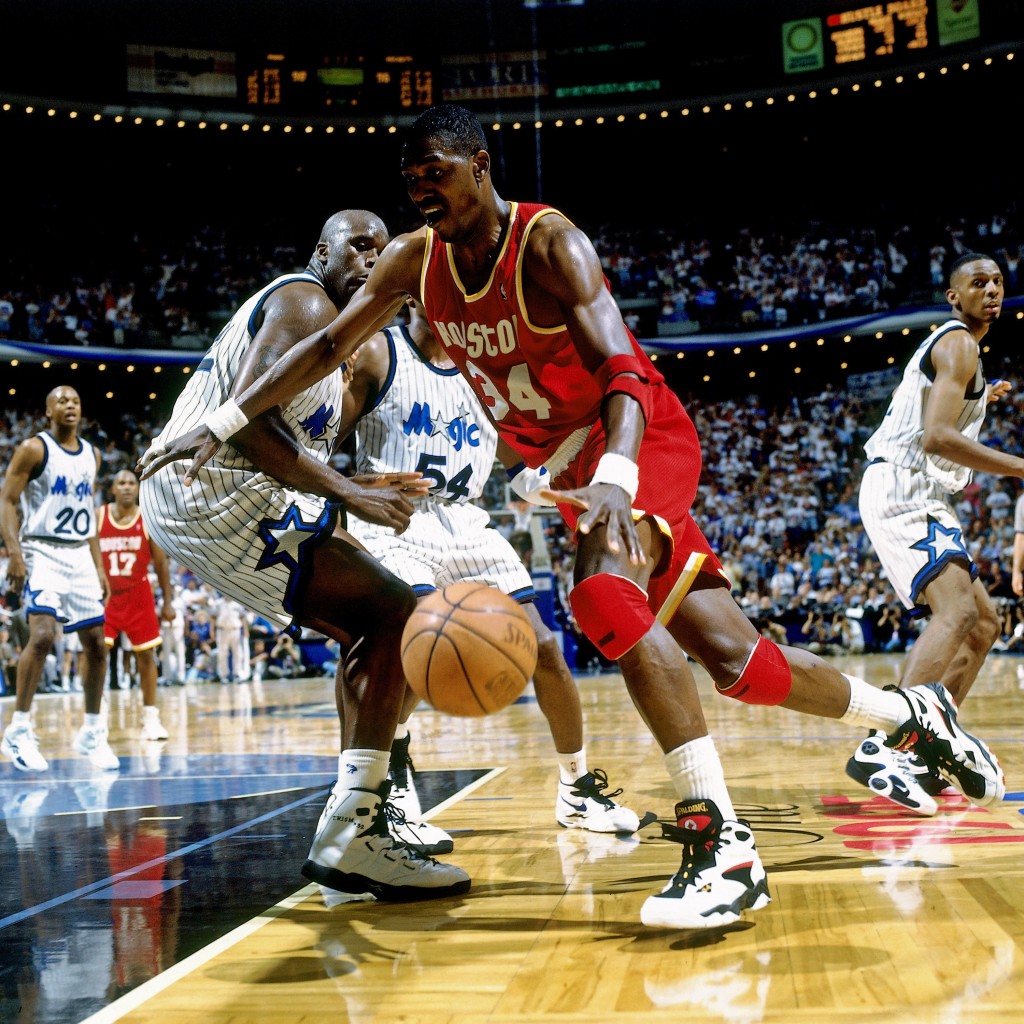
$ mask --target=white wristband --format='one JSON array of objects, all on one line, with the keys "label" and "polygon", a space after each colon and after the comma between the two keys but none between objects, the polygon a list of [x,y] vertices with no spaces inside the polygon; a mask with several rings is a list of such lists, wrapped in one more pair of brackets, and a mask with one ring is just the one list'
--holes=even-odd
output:
[{"label": "white wristband", "polygon": [[206,418],[206,427],[218,440],[224,442],[240,430],[249,422],[248,418],[233,399],[229,397]]},{"label": "white wristband", "polygon": [[541,491],[551,487],[551,477],[544,465],[536,469],[530,469],[523,464],[523,468],[509,478],[510,486],[517,496],[529,503],[542,506],[551,506],[555,503],[541,495]]},{"label": "white wristband", "polygon": [[638,480],[639,474],[638,465],[627,457],[617,454],[607,452],[601,456],[590,484],[600,483],[617,485],[629,494],[631,502],[635,500],[638,488]]}]

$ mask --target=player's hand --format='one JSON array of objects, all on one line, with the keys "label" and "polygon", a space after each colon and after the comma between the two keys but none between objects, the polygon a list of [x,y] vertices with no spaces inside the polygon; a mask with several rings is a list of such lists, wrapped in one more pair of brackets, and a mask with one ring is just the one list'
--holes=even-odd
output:
[{"label": "player's hand", "polygon": [[12,552],[9,556],[6,579],[9,581],[9,589],[21,596],[27,576],[27,568],[23,556],[20,552],[16,553]]},{"label": "player's hand", "polygon": [[606,530],[606,543],[609,551],[619,555],[624,549],[630,562],[635,565],[643,564],[646,559],[633,516],[630,496],[624,489],[614,484],[599,483],[572,490],[544,489],[542,495],[557,504],[569,504],[585,510],[585,514],[579,517],[576,528],[580,534],[587,535],[602,524]]},{"label": "player's hand", "polygon": [[97,567],[97,573],[101,589],[101,596],[104,603],[108,602],[112,593],[110,582],[105,572],[101,567]]},{"label": "player's hand", "polygon": [[363,488],[381,488],[394,487],[413,497],[425,496],[429,491],[430,481],[419,472],[393,472],[395,473],[355,474],[349,478]]},{"label": "player's hand", "polygon": [[986,384],[986,404],[1005,398],[1012,390],[1012,385],[1010,381],[1002,379],[997,379]]},{"label": "player's hand", "polygon": [[1011,587],[1015,595],[1019,597],[1024,596],[1024,574],[1020,571],[1015,571],[1011,573]]},{"label": "player's hand", "polygon": [[142,456],[136,466],[136,471],[141,481],[148,478],[169,463],[192,456],[193,460],[185,475],[184,481],[187,486],[192,483],[198,471],[221,448],[221,443],[208,429],[205,425],[199,425],[187,433],[173,439],[165,444],[153,444]]},{"label": "player's hand", "polygon": [[344,507],[352,514],[368,522],[395,529],[396,533],[402,533],[409,525],[414,506],[403,484],[389,486],[376,483],[370,486],[362,486],[350,477],[343,500]]}]

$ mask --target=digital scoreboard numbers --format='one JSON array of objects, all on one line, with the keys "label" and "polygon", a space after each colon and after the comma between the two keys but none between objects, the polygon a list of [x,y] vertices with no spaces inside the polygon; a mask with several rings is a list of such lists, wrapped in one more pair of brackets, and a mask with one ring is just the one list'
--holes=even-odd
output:
[{"label": "digital scoreboard numbers", "polygon": [[410,55],[386,55],[378,57],[339,55],[301,56],[297,58],[281,53],[261,55],[243,64],[241,92],[246,107],[271,113],[316,115],[338,110],[358,111],[368,114],[418,109],[431,106],[435,101],[433,68],[427,63]]},{"label": "digital scoreboard numbers", "polygon": [[830,5],[834,9],[820,17],[809,17],[782,23],[782,48],[783,70],[787,73],[828,70],[855,71],[859,65],[872,68],[897,67],[935,48],[980,38],[979,0],[889,0],[881,3]]},{"label": "digital scoreboard numbers", "polygon": [[929,0],[893,0],[887,3],[863,6],[832,14],[825,19],[827,48],[835,64],[839,65],[863,61],[870,56],[883,57],[923,49],[929,45],[927,21],[929,12]]}]

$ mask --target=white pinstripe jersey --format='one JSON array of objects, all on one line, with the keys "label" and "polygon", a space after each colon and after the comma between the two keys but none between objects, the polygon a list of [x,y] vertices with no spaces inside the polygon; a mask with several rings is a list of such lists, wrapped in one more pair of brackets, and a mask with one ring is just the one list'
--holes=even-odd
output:
[{"label": "white pinstripe jersey", "polygon": [[[186,433],[199,424],[228,397],[241,360],[259,327],[259,315],[268,296],[279,287],[294,281],[306,281],[323,287],[314,275],[305,272],[280,276],[250,297],[236,312],[218,336],[176,402],[170,418],[158,438],[168,440]],[[342,387],[340,369],[299,394],[284,411],[284,418],[293,429],[299,442],[320,462],[327,462],[330,456],[340,417]],[[223,468],[254,472],[253,464],[227,443],[221,447],[213,461]]]},{"label": "white pinstripe jersey", "polygon": [[[172,558],[191,569],[206,582],[254,612],[287,626],[295,610],[295,601],[310,570],[312,552],[318,542],[333,533],[338,508],[321,496],[297,492],[260,470],[227,443],[201,470],[190,488],[182,483],[188,460],[173,461],[140,485],[140,504],[149,534]],[[258,329],[260,309],[272,291],[293,281],[306,281],[322,286],[312,273],[282,275],[250,297],[225,326],[178,399],[159,438],[166,441],[189,431],[226,399],[240,363]],[[327,463],[336,438],[342,405],[343,389],[341,370],[337,370],[295,397],[282,414],[302,446],[318,461]]]},{"label": "white pinstripe jersey", "polygon": [[361,473],[422,472],[431,482],[430,495],[462,504],[480,497],[495,460],[497,435],[473,391],[456,366],[445,370],[431,363],[416,346],[404,326],[385,329],[390,358],[389,374],[373,407],[358,422],[356,470]]},{"label": "white pinstripe jersey", "polygon": [[42,440],[45,450],[44,462],[39,472],[23,490],[20,501],[22,523],[20,533],[22,539],[37,539],[66,544],[83,543],[96,534],[96,517],[94,499],[97,459],[95,450],[89,442],[79,438],[77,452],[66,451],[48,432],[40,432],[37,436]]},{"label": "white pinstripe jersey", "polygon": [[415,508],[408,528],[398,536],[393,529],[350,518],[347,527],[388,570],[411,586],[418,595],[460,581],[484,582],[521,601],[534,598],[532,579],[512,544],[490,524],[490,514],[474,500],[480,496],[494,462],[498,436],[467,381],[456,367],[441,369],[425,358],[403,327],[385,329],[389,352],[389,372],[373,408],[360,419],[356,431],[358,472],[420,471],[432,483],[430,495],[413,500]]},{"label": "white pinstripe jersey", "polygon": [[[949,331],[966,329],[962,321],[950,319],[935,330],[921,343],[906,366],[902,379],[894,391],[884,419],[863,447],[870,460],[882,459],[892,464],[920,472],[931,478],[950,494],[960,491],[970,482],[973,470],[958,463],[926,455],[922,445],[925,412],[935,374],[931,353],[936,342]],[[964,396],[956,424],[958,431],[966,437],[977,440],[984,420],[986,387],[979,353],[975,375]]]}]

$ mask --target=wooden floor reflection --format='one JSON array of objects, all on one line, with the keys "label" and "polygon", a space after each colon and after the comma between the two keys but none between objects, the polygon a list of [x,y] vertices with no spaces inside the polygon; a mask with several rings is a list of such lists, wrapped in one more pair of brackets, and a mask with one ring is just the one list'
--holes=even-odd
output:
[{"label": "wooden floor reflection", "polygon": [[[413,751],[428,815],[456,838],[452,858],[474,877],[473,889],[461,898],[414,904],[348,904],[330,909],[298,873],[336,764],[337,732],[329,683],[318,680],[160,690],[171,739],[154,750],[133,739],[141,719],[137,692],[110,694],[112,743],[124,763],[114,780],[99,778],[68,750],[80,713],[80,695],[38,697],[36,726],[53,767],[45,778],[19,775],[6,760],[0,767],[0,799],[8,834],[0,833],[1,1020],[15,1022],[346,1022],[364,1024],[518,1024],[522,1022],[854,1022],[981,1024],[1022,1020],[1024,913],[1024,658],[992,656],[961,714],[965,726],[985,737],[1002,761],[1009,789],[1003,805],[981,809],[948,797],[932,820],[905,816],[847,779],[843,766],[861,736],[847,726],[774,709],[750,708],[717,696],[699,671],[705,706],[739,812],[752,822],[774,901],[732,928],[696,933],[648,929],[639,924],[639,905],[678,867],[678,847],[663,841],[656,823],[627,839],[561,830],[554,820],[556,769],[546,724],[531,696],[489,720],[451,720],[421,707],[412,721]],[[615,674],[580,677],[591,766],[603,767],[633,809],[669,819],[673,801],[660,755]],[[888,655],[842,663],[880,686],[895,680],[900,662]]]}]

